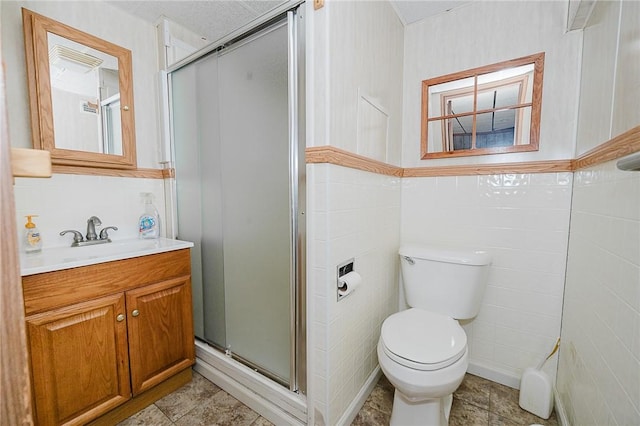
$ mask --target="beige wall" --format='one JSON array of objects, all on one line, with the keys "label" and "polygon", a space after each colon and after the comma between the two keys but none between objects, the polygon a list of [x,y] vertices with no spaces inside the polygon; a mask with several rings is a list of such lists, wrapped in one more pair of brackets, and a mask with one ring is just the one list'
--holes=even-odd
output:
[{"label": "beige wall", "polygon": [[[159,118],[157,111],[157,56],[155,29],[152,25],[125,13],[105,2],[31,1],[2,1],[2,58],[6,67],[11,145],[17,147],[31,148],[31,139],[21,11],[22,6],[26,8],[129,49],[133,58],[134,93],[138,168],[160,168]],[[16,211],[19,233],[23,231],[24,215],[29,214],[39,215],[37,222],[42,235],[44,247],[55,247],[70,244],[69,236],[59,237],[59,232],[66,229],[76,229],[84,233],[88,216],[97,215],[105,225],[118,225],[119,231],[111,233],[113,240],[137,236],[137,219],[143,208],[139,198],[139,192],[152,192],[155,196],[155,202],[162,216],[164,203],[164,190],[162,180],[72,175],[56,175],[50,179],[17,179],[14,189],[16,200]]]},{"label": "beige wall", "polygon": [[330,36],[324,53],[327,66],[325,78],[327,83],[327,127],[329,134],[327,141],[315,141],[314,145],[329,145],[371,157],[368,148],[375,141],[362,139],[363,129],[366,125],[366,108],[371,106],[362,97],[369,100],[388,116],[388,129],[378,128],[373,130],[386,140],[385,158],[375,158],[391,164],[400,165],[402,128],[402,49],[404,28],[389,2],[365,1],[349,1],[345,2],[328,2],[322,12],[326,14],[323,31]]},{"label": "beige wall", "polygon": [[640,5],[633,1],[599,1],[596,5],[584,31],[584,37],[576,157],[637,125],[640,121],[640,78],[640,51],[637,46],[640,39]]},{"label": "beige wall", "polygon": [[9,117],[11,124],[10,135],[13,147],[31,147],[28,101],[21,8],[26,8],[131,50],[133,62],[133,81],[136,118],[136,135],[138,167],[147,168],[159,168],[159,120],[157,112],[157,54],[155,28],[151,24],[125,13],[113,6],[101,1],[2,1],[2,30],[3,48],[2,55],[7,71]]},{"label": "beige wall", "polygon": [[[581,37],[579,32],[565,33],[567,4],[563,2],[534,1],[500,2],[472,2],[407,26],[405,34],[404,69],[404,99],[402,165],[408,167],[437,166],[459,164],[476,164],[565,159],[573,158],[576,120],[575,106],[578,98],[578,86],[580,43]],[[422,80],[529,55],[545,51],[545,65],[540,133],[540,148],[538,152],[516,153],[444,159],[420,160],[420,132],[421,84]]]}]

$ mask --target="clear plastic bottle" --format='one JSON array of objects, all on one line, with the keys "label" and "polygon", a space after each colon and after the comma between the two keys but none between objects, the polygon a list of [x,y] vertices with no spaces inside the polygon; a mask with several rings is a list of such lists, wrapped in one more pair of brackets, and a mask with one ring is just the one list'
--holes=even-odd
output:
[{"label": "clear plastic bottle", "polygon": [[37,217],[37,215],[26,215],[27,223],[25,224],[24,241],[24,249],[26,253],[32,253],[41,251],[42,245],[42,239],[39,231],[35,223],[32,222],[32,217]]},{"label": "clear plastic bottle", "polygon": [[158,212],[153,203],[153,193],[140,193],[144,203],[144,213],[139,218],[138,224],[139,234],[139,238],[144,239],[155,239],[160,237],[160,220]]}]

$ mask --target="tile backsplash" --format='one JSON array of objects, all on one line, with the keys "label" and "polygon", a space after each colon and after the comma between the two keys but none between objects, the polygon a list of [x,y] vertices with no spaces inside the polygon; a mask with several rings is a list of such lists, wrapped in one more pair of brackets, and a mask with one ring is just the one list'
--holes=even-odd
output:
[{"label": "tile backsplash", "polygon": [[70,245],[72,241],[71,235],[59,236],[60,231],[69,229],[78,230],[85,236],[88,218],[95,215],[101,219],[103,226],[117,226],[119,231],[110,231],[110,237],[114,240],[137,237],[137,221],[144,208],[139,193],[149,192],[154,194],[154,203],[160,214],[162,222],[164,218],[164,184],[162,179],[149,179],[59,174],[54,174],[50,179],[39,179],[17,178],[14,187],[17,227],[21,237],[26,222],[25,215],[38,215],[34,220],[41,233],[44,248]]}]

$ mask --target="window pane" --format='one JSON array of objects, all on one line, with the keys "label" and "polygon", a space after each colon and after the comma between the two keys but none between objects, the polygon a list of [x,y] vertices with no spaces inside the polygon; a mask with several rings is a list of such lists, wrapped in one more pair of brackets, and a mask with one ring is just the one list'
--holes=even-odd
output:
[{"label": "window pane", "polygon": [[515,118],[516,114],[514,109],[508,109],[506,110],[499,110],[497,111],[477,115],[476,133],[486,133],[515,127]]},{"label": "window pane", "polygon": [[509,68],[494,72],[478,75],[478,84],[481,85],[489,83],[493,83],[502,81],[507,80],[513,77],[517,77],[525,75],[533,75],[534,68],[534,64],[530,63],[525,65]]},{"label": "window pane", "polygon": [[473,112],[474,108],[474,100],[473,93],[463,96],[447,97],[446,100],[446,108],[445,112],[447,115],[458,114],[462,113]]},{"label": "window pane", "polygon": [[476,132],[476,148],[487,148],[529,144],[530,137],[529,132],[531,120],[531,107],[524,107],[522,108],[499,110],[494,112],[486,113],[477,115]]},{"label": "window pane", "polygon": [[470,116],[458,117],[451,119],[450,118],[452,130],[453,150],[471,149],[472,134],[473,128],[473,115]]},{"label": "window pane", "polygon": [[532,107],[525,107],[516,109],[515,110],[516,123],[515,132],[515,145],[526,145],[530,144],[531,119],[532,117]]},{"label": "window pane", "polygon": [[439,153],[448,150],[444,148],[446,144],[445,137],[446,127],[447,125],[446,120],[437,120],[429,122],[428,127],[428,131],[427,152],[437,152]]},{"label": "window pane", "polygon": [[449,101],[453,102],[454,113],[458,113],[473,112],[473,107],[474,77],[471,77],[463,79],[457,80],[432,86],[429,87],[428,110],[428,118],[448,115],[448,110],[450,110]]},{"label": "window pane", "polygon": [[493,98],[493,93],[497,91],[495,107],[489,106],[492,102],[484,102],[482,107],[478,106],[478,110],[492,108],[497,108],[532,102],[532,95],[534,63],[511,68],[495,72],[479,75],[478,80],[479,92],[491,92],[490,98]]},{"label": "window pane", "polygon": [[514,144],[515,119],[516,115],[515,110],[504,110],[477,115],[476,134],[476,148],[486,148],[512,146]]},{"label": "window pane", "polygon": [[524,102],[524,95],[521,91],[523,87],[522,81],[492,87],[478,92],[478,99],[477,110],[479,111],[514,106]]}]

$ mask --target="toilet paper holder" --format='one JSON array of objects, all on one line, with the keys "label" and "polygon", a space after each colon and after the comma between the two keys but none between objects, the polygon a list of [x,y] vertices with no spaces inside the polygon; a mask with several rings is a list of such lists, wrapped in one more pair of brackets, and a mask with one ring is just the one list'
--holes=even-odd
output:
[{"label": "toilet paper holder", "polygon": [[351,293],[352,289],[348,289],[346,283],[341,278],[354,271],[354,265],[356,259],[352,258],[339,264],[336,268],[337,273],[336,280],[336,284],[337,300],[339,301],[347,296]]}]

